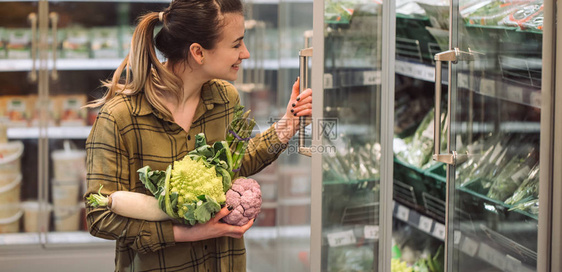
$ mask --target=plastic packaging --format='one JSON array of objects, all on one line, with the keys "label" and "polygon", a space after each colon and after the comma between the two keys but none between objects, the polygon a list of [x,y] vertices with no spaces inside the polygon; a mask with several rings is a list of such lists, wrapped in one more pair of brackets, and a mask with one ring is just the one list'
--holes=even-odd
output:
[{"label": "plastic packaging", "polygon": [[54,178],[61,181],[74,181],[78,182],[83,178],[85,171],[85,158],[86,154],[85,150],[79,150],[70,148],[70,142],[66,141],[64,143],[65,147],[61,150],[57,150],[52,152],[51,156],[53,160]]}]

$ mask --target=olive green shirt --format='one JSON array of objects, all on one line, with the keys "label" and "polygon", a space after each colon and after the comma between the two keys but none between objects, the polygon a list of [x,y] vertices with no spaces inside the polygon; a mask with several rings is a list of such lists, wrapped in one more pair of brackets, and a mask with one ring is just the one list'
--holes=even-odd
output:
[{"label": "olive green shirt", "polygon": [[[154,170],[163,170],[174,161],[181,159],[194,147],[196,134],[204,132],[209,144],[225,139],[227,128],[233,116],[234,107],[240,102],[238,92],[230,83],[220,80],[212,80],[202,86],[201,99],[196,110],[193,122],[188,133],[173,121],[164,119],[148,102],[143,92],[133,95],[117,95],[105,104],[100,110],[86,143],[87,157],[87,181],[88,187],[85,197],[97,192],[103,184],[102,194],[108,195],[115,191],[124,190],[151,194],[139,180],[137,169],[148,165]],[[116,240],[116,258],[115,271],[246,271],[244,240],[225,237],[194,242],[174,242],[172,221],[154,222],[128,218],[117,215],[105,208],[87,208],[87,223],[91,234],[100,238]],[[241,176],[249,176],[259,171],[276,159],[286,146],[280,142],[273,125],[266,130],[250,140],[249,146],[242,162]]]}]

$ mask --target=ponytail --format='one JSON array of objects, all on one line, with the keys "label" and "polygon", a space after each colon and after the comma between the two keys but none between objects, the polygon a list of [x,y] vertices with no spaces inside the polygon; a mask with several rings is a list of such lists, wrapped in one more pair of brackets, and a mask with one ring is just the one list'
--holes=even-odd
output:
[{"label": "ponytail", "polygon": [[[111,81],[103,81],[102,85],[107,88],[107,93],[101,98],[93,101],[86,106],[92,108],[101,106],[118,94],[135,95],[144,89],[148,102],[165,117],[173,120],[172,114],[164,105],[160,94],[165,93],[174,95],[179,102],[182,98],[182,82],[180,78],[164,67],[157,57],[154,44],[154,31],[155,27],[160,21],[159,17],[160,12],[152,12],[141,17],[132,38],[130,51],[123,61],[115,71]],[[125,71],[125,81],[121,83],[121,76]]]}]

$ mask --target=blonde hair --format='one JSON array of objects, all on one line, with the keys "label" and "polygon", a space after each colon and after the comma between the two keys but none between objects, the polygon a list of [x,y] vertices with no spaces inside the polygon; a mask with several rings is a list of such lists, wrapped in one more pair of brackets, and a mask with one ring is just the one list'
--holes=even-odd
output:
[{"label": "blonde hair", "polygon": [[[103,81],[102,85],[108,89],[104,96],[91,102],[87,107],[95,108],[103,105],[110,99],[119,94],[134,95],[144,90],[147,99],[150,104],[165,117],[173,120],[172,114],[164,105],[160,94],[165,93],[174,95],[178,101],[183,97],[182,87],[182,80],[162,64],[158,58],[155,50],[153,38],[154,28],[159,21],[159,12],[152,12],[141,17],[132,37],[131,46],[130,51],[118,68],[115,71],[111,80]],[[124,72],[125,76],[124,83],[120,80]]]}]

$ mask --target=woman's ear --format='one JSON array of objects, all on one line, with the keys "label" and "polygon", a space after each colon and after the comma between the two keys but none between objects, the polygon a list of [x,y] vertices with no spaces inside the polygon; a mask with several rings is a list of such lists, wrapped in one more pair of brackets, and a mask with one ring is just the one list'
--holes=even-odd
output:
[{"label": "woman's ear", "polygon": [[190,52],[195,62],[201,65],[204,63],[204,51],[203,47],[199,44],[197,43],[193,43],[190,47]]}]

